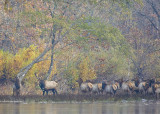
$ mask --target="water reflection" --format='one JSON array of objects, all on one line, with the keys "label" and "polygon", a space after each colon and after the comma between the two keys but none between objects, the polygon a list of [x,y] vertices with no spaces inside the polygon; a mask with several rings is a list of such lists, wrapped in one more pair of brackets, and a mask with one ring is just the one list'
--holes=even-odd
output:
[{"label": "water reflection", "polygon": [[117,102],[119,103],[31,103],[27,104],[21,103],[0,103],[0,114],[159,114],[160,112],[160,104],[156,103],[150,103],[136,102],[132,103],[127,102],[123,103]]}]

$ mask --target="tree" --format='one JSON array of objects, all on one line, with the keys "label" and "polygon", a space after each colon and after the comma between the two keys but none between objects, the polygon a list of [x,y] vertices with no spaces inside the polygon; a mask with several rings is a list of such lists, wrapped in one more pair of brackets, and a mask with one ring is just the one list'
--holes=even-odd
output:
[{"label": "tree", "polygon": [[[25,5],[21,4],[25,7],[22,12],[20,12],[18,16],[17,23],[22,22],[23,24],[23,28],[25,28],[25,33],[31,35],[36,36],[34,33],[38,32],[38,33],[37,37],[32,37],[33,39],[39,37],[44,38],[46,41],[46,49],[34,60],[28,65],[20,70],[20,71],[17,75],[17,80],[15,84],[15,85],[19,91],[20,87],[20,84],[22,80],[25,76],[27,72],[31,69],[34,64],[38,62],[43,60],[44,55],[50,51],[51,49],[51,60],[50,67],[47,74],[45,76],[46,79],[48,79],[50,75],[53,65],[53,60],[54,50],[58,47],[57,44],[61,43],[63,46],[72,44],[72,42],[80,42],[81,45],[83,41],[91,41],[87,39],[92,39],[92,38],[96,41],[101,41],[105,40],[113,47],[118,50],[123,50],[126,54],[127,52],[127,47],[129,47],[125,44],[125,40],[123,36],[121,35],[119,30],[112,26],[108,28],[106,24],[101,21],[101,19],[98,20],[94,18],[91,11],[98,11],[98,6],[99,8],[101,4],[106,3],[106,0],[102,0],[98,1],[94,0],[83,1],[72,1],[74,0],[69,1],[47,0],[49,1],[43,0],[45,1],[40,1],[35,4],[34,1],[25,1]],[[5,7],[8,7],[9,3],[8,5],[6,1]],[[28,28],[33,31],[33,33],[29,31],[27,28]],[[126,1],[126,3],[130,3],[128,2]],[[118,37],[115,36],[118,35]]]},{"label": "tree", "polygon": [[[140,16],[144,19],[148,21],[148,25],[149,24],[151,25],[152,33],[152,34],[156,35],[154,37],[160,38],[160,11],[159,6],[160,8],[160,4],[159,0],[145,0],[144,2],[144,6],[146,7],[142,7],[142,9],[140,8],[137,12],[139,15]],[[153,30],[152,28],[153,26]]]},{"label": "tree", "polygon": [[146,78],[151,76],[155,76],[157,75],[156,66],[152,64],[154,63],[154,64],[158,63],[159,60],[156,55],[160,48],[159,45],[159,29],[158,31],[159,25],[159,6],[159,1],[155,0],[145,0],[144,2],[143,0],[143,5],[140,7],[136,5],[134,6],[136,7],[131,10],[134,12],[132,15],[133,18],[131,19],[125,27],[127,27],[129,32],[128,31],[127,38],[132,47],[132,49],[133,55],[129,57],[133,63],[133,65],[132,69],[135,74],[135,76],[139,76],[141,78]]},{"label": "tree", "polygon": [[[47,47],[42,54],[41,54],[31,63],[25,67],[21,69],[19,73],[18,73],[16,77],[17,77],[15,84],[16,89],[20,91],[20,86],[21,88],[20,84],[22,80],[25,76],[27,72],[31,69],[33,65],[39,61],[40,61],[40,60],[50,49],[52,50],[51,53],[52,53],[51,56],[51,62],[49,70],[46,76],[47,80],[48,79],[52,69],[53,65],[53,56],[55,45],[63,39],[70,30],[72,30],[71,28],[74,23],[73,22],[69,28],[68,28],[64,25],[63,25],[65,21],[63,22],[63,17],[58,17],[60,16],[58,15],[55,16],[56,12],[55,10],[59,11],[58,7],[57,9],[57,4],[58,2],[56,1],[49,1],[49,3],[45,2],[47,4],[50,17],[52,17],[47,21],[49,21],[50,19],[51,23],[47,23],[52,25],[51,33],[50,33],[52,37],[52,42],[51,46]],[[62,11],[62,16],[69,16],[65,14],[65,10],[63,13]],[[59,35],[55,34],[58,32],[56,31],[59,31]],[[65,4],[64,6],[68,5],[68,3],[64,3]],[[62,21],[57,20],[61,18],[62,20]],[[59,3],[59,4],[63,4],[63,3],[60,2]],[[51,10],[51,5],[53,5],[52,8]],[[63,34],[60,33],[62,32]],[[81,17],[80,15],[79,17]],[[66,30],[67,29],[69,30]]]}]

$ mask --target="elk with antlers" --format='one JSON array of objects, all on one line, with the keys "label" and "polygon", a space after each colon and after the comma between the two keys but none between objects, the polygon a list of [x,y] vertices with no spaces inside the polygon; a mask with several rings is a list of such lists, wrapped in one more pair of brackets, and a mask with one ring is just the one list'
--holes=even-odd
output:
[{"label": "elk with antlers", "polygon": [[54,96],[56,93],[57,95],[57,91],[56,88],[58,84],[59,83],[57,83],[54,81],[43,80],[37,77],[36,72],[35,75],[39,82],[39,85],[41,89],[43,92],[43,97],[45,95],[45,91],[48,96],[48,91],[52,91]]}]

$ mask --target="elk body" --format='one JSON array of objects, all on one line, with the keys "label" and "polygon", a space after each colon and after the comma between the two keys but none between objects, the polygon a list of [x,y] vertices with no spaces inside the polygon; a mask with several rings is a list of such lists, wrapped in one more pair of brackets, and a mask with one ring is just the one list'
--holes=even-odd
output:
[{"label": "elk body", "polygon": [[125,82],[123,82],[121,87],[122,91],[126,93],[127,91],[127,94],[131,92],[130,91],[128,84]]},{"label": "elk body", "polygon": [[93,86],[92,83],[88,82],[90,83],[82,83],[80,86],[80,90],[85,93],[87,92],[91,92]]},{"label": "elk body", "polygon": [[93,84],[89,82],[83,82],[83,81],[80,77],[79,80],[76,81],[78,82],[80,89],[80,91],[83,93],[91,92],[93,87]]},{"label": "elk body", "polygon": [[148,80],[140,82],[139,87],[138,85],[139,91],[141,94],[143,92],[145,96],[147,92],[148,93],[152,93],[153,91],[152,86],[155,82],[154,79],[148,79]]},{"label": "elk body", "polygon": [[56,88],[58,84],[54,81],[40,80],[39,85],[42,91],[43,91],[43,95],[45,95],[45,91],[48,96],[48,91],[52,91],[54,96],[54,94],[57,94],[57,92]]},{"label": "elk body", "polygon": [[153,90],[154,95],[155,94],[157,99],[159,99],[160,89],[160,82],[155,82],[157,83],[153,84],[152,88]]},{"label": "elk body", "polygon": [[108,93],[114,95],[115,95],[117,90],[118,90],[120,86],[118,82],[112,83],[114,84],[109,84],[105,82],[103,82],[102,85],[102,91],[103,89],[106,94]]},{"label": "elk body", "polygon": [[114,95],[114,91],[112,87],[112,85],[108,84],[107,84],[104,91],[105,91],[106,95],[107,93],[112,94]]},{"label": "elk body", "polygon": [[37,76],[36,72],[35,75],[39,82],[39,85],[41,89],[43,92],[43,97],[45,95],[45,91],[48,96],[48,92],[51,91],[53,92],[53,95],[57,94],[57,92],[56,88],[58,84],[57,82],[53,81],[43,80],[37,77]]},{"label": "elk body", "polygon": [[127,82],[130,92],[134,93],[133,92],[139,93],[137,92],[139,92],[138,83],[137,85],[135,81],[129,81]]},{"label": "elk body", "polygon": [[139,80],[135,79],[131,80],[123,81],[123,79],[118,80],[119,83],[122,91],[124,92],[122,93],[131,94],[134,92],[138,93],[138,90]]},{"label": "elk body", "polygon": [[140,93],[144,93],[145,95],[145,89],[144,88],[146,84],[146,82],[142,81],[144,82],[140,82],[139,86],[138,84],[139,91]]},{"label": "elk body", "polygon": [[126,94],[131,93],[129,86],[127,81],[123,81],[122,77],[120,80],[118,80],[120,87],[122,91],[122,92]]},{"label": "elk body", "polygon": [[97,84],[93,84],[92,89],[92,93],[98,93],[98,94],[103,92],[102,87],[102,83],[95,83]]}]

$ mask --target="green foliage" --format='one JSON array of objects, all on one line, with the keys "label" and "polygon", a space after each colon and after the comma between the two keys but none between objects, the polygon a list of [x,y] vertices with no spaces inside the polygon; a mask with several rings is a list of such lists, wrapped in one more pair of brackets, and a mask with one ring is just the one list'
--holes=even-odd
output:
[{"label": "green foliage", "polygon": [[104,41],[108,43],[109,43],[110,46],[114,48],[119,50],[121,52],[127,56],[127,55],[132,54],[128,51],[130,50],[129,47],[130,47],[127,42],[123,35],[121,33],[119,29],[112,26],[108,24],[102,22],[98,19],[96,19],[92,17],[86,17],[82,19],[77,21],[76,25],[75,25],[80,32],[79,34],[80,34],[78,38],[77,37],[78,41],[80,41],[83,45],[83,41],[85,42],[91,40],[89,39],[93,39],[96,40],[100,42],[104,42]]},{"label": "green foliage", "polygon": [[76,82],[77,79],[78,81],[79,73],[79,72],[76,66],[76,63],[75,62],[71,62],[67,67],[65,74],[67,81],[68,79],[68,84],[75,84]]},{"label": "green foliage", "polygon": [[120,77],[125,76],[127,76],[129,73],[132,78],[133,74],[132,73],[129,69],[129,65],[128,61],[129,63],[127,56],[126,56],[119,51],[113,48],[111,48],[108,50],[107,50],[104,48],[100,48],[100,50],[99,51],[95,53],[95,51],[91,51],[89,54],[90,58],[92,58],[92,63],[97,74],[98,74],[102,76],[110,77],[111,75],[115,75]]},{"label": "green foliage", "polygon": [[96,72],[94,71],[94,67],[93,67],[89,58],[90,57],[79,56],[78,60],[77,58],[76,61],[71,61],[68,65],[65,73],[67,80],[68,78],[68,83],[71,84],[75,84],[79,77],[80,77],[84,80],[83,81],[95,79],[96,77]]}]

